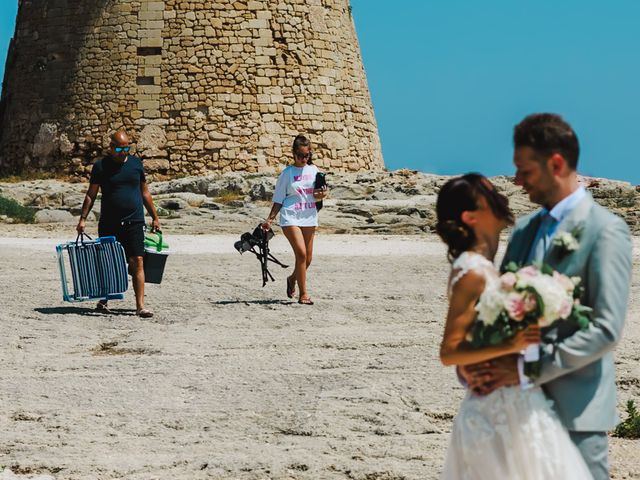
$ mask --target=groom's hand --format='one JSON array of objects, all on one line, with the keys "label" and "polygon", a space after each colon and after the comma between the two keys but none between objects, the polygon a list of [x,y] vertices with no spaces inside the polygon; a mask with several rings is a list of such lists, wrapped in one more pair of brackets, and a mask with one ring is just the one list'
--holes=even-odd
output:
[{"label": "groom's hand", "polygon": [[466,384],[465,386],[471,388],[487,381],[490,379],[489,372],[491,368],[491,363],[487,361],[479,363],[460,366],[457,368],[457,372],[462,382]]},{"label": "groom's hand", "polygon": [[520,382],[517,366],[517,355],[507,355],[487,362],[461,367],[460,372],[462,376],[467,382],[471,390],[478,395],[487,395],[499,388],[506,386],[518,385]]}]

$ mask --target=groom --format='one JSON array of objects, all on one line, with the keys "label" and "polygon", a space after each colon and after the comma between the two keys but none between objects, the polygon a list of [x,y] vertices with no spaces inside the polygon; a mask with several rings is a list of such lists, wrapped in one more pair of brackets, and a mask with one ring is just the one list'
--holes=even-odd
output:
[{"label": "groom", "polygon": [[[516,169],[516,184],[522,186],[532,201],[543,208],[517,221],[502,266],[513,261],[520,263],[543,262],[564,274],[581,277],[585,291],[582,303],[593,308],[593,322],[585,332],[565,324],[543,333],[542,374],[535,381],[554,402],[556,411],[582,455],[596,480],[609,479],[607,431],[617,424],[615,378],[613,350],[620,339],[624,323],[631,279],[631,240],[627,225],[618,217],[596,203],[585,189],[579,185],[576,169],[579,155],[578,139],[571,126],[558,115],[543,113],[528,116],[514,128],[514,162]],[[474,365],[464,369],[461,373],[476,393],[487,394],[504,385],[532,384],[522,373],[522,359],[510,355],[489,363]]]}]

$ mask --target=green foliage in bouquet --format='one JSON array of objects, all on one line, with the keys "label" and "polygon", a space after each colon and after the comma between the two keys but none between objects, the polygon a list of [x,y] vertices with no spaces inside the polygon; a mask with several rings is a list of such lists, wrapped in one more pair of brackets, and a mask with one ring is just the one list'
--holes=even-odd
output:
[{"label": "green foliage in bouquet", "polygon": [[489,325],[485,325],[482,321],[477,321],[473,323],[470,333],[471,338],[470,343],[473,348],[479,348],[487,346],[493,346],[502,344],[506,340],[513,337],[517,330],[516,322],[510,320],[506,312],[502,312],[493,324]]},{"label": "green foliage in bouquet", "polygon": [[[518,293],[526,293],[535,299],[535,308],[525,314],[523,320],[517,321],[510,317],[506,309],[502,310],[492,324],[486,323],[479,319],[473,323],[468,339],[473,348],[480,348],[486,346],[493,346],[501,344],[515,335],[517,331],[523,329],[532,324],[536,324],[545,313],[545,303],[543,297],[532,287],[517,288]],[[580,282],[574,287],[573,294],[574,303],[570,315],[564,320],[558,320],[554,323],[562,321],[574,323],[579,330],[587,330],[592,319],[592,308],[582,305],[579,301],[584,293],[584,288]],[[506,265],[505,272],[517,274],[523,267],[515,262],[511,262]],[[537,265],[542,274],[553,277],[554,269],[546,264]]]},{"label": "green foliage in bouquet", "polygon": [[516,262],[512,261],[505,266],[505,272],[517,273],[516,272],[523,266]]},{"label": "green foliage in bouquet", "polygon": [[592,319],[592,315],[593,311],[592,308],[585,306],[581,304],[576,304],[573,308],[572,314],[569,320],[575,322],[580,330],[584,330],[588,329],[589,324]]},{"label": "green foliage in bouquet", "polygon": [[544,310],[544,302],[534,289],[528,288],[524,290],[532,294],[536,299],[537,303],[537,307],[521,321],[516,321],[510,318],[506,311],[503,310],[493,324],[486,324],[481,321],[475,321],[471,329],[471,344],[473,348],[480,348],[486,346],[492,346],[499,345],[503,343],[514,336],[518,330],[524,329],[529,325],[537,323],[538,319]]},{"label": "green foliage in bouquet", "polygon": [[619,424],[614,430],[613,435],[620,438],[639,439],[640,437],[640,414],[633,400],[628,400],[626,408],[628,418]]}]

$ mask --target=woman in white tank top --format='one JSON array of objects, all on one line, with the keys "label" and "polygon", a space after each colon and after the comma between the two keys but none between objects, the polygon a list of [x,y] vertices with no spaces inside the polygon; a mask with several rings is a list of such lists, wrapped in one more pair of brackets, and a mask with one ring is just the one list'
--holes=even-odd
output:
[{"label": "woman in white tank top", "polygon": [[312,162],[311,142],[305,137],[299,134],[295,139],[293,145],[294,164],[286,167],[279,176],[273,197],[273,204],[270,214],[263,224],[265,230],[270,229],[273,221],[279,212],[280,216],[280,225],[294,252],[296,260],[295,269],[291,276],[287,278],[287,297],[292,298],[298,285],[299,297],[298,304],[313,305],[306,286],[306,273],[312,259],[314,234],[318,224],[318,214],[316,202],[326,198],[328,192],[326,188],[315,189],[315,181],[318,170]]}]

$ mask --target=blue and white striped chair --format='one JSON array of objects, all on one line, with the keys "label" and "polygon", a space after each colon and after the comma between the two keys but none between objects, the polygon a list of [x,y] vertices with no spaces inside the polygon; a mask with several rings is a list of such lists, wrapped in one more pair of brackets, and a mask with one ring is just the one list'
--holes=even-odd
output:
[{"label": "blue and white striped chair", "polygon": [[[122,299],[128,287],[127,265],[123,246],[113,237],[103,237],[93,240],[85,241],[84,236],[78,237],[75,242],[69,242],[56,246],[59,267],[64,301],[73,302],[100,299],[108,300],[113,299]],[[73,292],[69,292],[68,271],[70,274]]]}]

